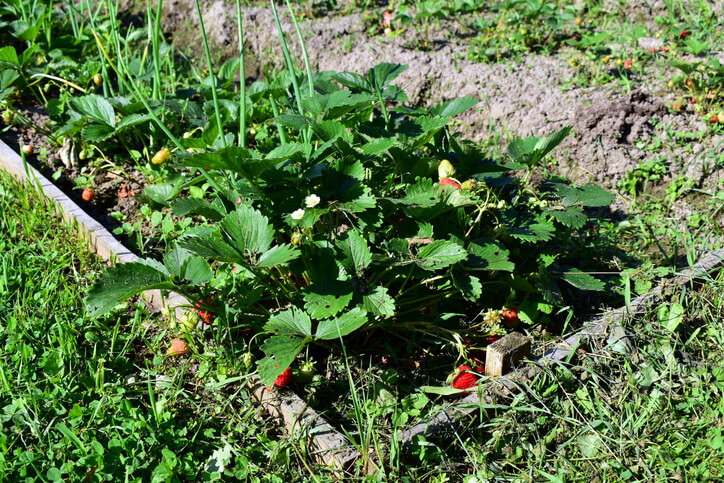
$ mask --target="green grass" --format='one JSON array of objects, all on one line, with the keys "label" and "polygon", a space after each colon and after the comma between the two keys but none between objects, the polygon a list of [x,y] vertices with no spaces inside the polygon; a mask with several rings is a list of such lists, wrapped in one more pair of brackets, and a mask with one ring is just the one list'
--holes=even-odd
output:
[{"label": "green grass", "polygon": [[112,316],[92,321],[83,315],[83,290],[103,265],[78,238],[77,233],[40,202],[37,194],[12,182],[6,173],[0,174],[0,364],[0,481],[108,480],[115,481],[164,481],[168,478],[190,480],[215,478],[210,462],[213,458],[226,465],[226,477],[244,479],[260,473],[266,481],[291,481],[290,472],[297,457],[292,442],[275,438],[279,429],[259,418],[258,411],[241,387],[223,382],[228,378],[213,356],[197,356],[195,375],[190,374],[191,364],[179,364],[163,356],[168,340],[164,329],[141,308],[120,310]]}]

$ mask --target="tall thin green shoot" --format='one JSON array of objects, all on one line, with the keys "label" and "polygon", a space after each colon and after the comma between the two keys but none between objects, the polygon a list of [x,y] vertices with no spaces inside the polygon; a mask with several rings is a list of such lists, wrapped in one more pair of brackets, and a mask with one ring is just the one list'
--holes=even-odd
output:
[{"label": "tall thin green shoot", "polygon": [[150,6],[148,7],[149,17],[149,23],[155,17],[155,21],[150,32],[153,50],[154,83],[152,89],[152,98],[156,100],[160,99],[161,82],[160,69],[161,62],[160,57],[161,30],[160,23],[161,15],[163,4],[163,0],[158,0],[156,10],[152,16]]},{"label": "tall thin green shoot", "polygon": [[240,147],[244,148],[246,144],[246,95],[245,72],[244,42],[241,6],[240,0],[236,0],[238,24],[239,53],[240,65],[240,98],[239,115],[240,119],[239,134],[239,139],[238,143]]},{"label": "tall thin green shoot", "polygon": [[199,0],[195,0],[199,24],[201,31],[205,56],[206,56],[209,73],[209,79],[211,83],[211,89],[212,97],[215,113],[215,117],[217,122],[218,134],[221,138],[222,146],[226,148],[226,139],[224,134],[217,94],[216,89],[217,84],[213,69],[209,47],[201,11]]},{"label": "tall thin green shoot", "polygon": [[270,0],[270,3],[280,39],[283,53],[286,65],[291,77],[291,80],[295,95],[298,111],[300,115],[303,115],[303,110],[301,102],[302,98],[299,87],[295,69],[288,48],[277,10],[273,0]]},{"label": "tall thin green shoot", "polygon": [[309,93],[309,97],[314,95],[314,86],[311,67],[308,54],[305,43],[303,38],[302,33],[297,20],[289,0],[286,0],[287,7],[291,16],[291,18],[298,36],[301,47],[307,75]]}]

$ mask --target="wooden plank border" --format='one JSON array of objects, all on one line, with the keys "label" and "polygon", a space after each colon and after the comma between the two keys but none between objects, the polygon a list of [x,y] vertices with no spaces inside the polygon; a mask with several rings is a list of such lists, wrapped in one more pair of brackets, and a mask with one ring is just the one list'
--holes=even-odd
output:
[{"label": "wooden plank border", "polygon": [[[724,250],[705,252],[694,265],[682,271],[679,275],[631,301],[628,307],[622,307],[594,318],[584,324],[583,328],[546,351],[541,355],[533,358],[533,362],[527,364],[523,367],[514,368],[508,375],[500,378],[490,378],[485,382],[481,383],[477,391],[466,396],[456,403],[444,409],[428,421],[418,424],[400,434],[399,440],[405,450],[409,450],[416,437],[432,438],[441,433],[453,430],[463,419],[473,415],[486,405],[491,405],[495,403],[492,397],[485,394],[485,390],[497,386],[501,393],[508,394],[519,389],[516,380],[530,380],[547,366],[566,359],[581,345],[603,337],[610,331],[612,337],[627,340],[627,335],[621,326],[621,322],[625,317],[641,314],[662,298],[663,286],[683,286],[704,278],[713,271],[724,266]],[[498,341],[504,341],[511,334]]]}]

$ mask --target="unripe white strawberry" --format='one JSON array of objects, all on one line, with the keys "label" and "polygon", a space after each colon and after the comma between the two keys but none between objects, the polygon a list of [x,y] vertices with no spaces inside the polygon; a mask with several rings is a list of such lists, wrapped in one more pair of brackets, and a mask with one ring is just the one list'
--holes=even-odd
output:
[{"label": "unripe white strawberry", "polygon": [[439,163],[438,168],[438,174],[440,179],[447,178],[451,178],[455,176],[456,170],[454,166],[448,160],[444,160]]}]

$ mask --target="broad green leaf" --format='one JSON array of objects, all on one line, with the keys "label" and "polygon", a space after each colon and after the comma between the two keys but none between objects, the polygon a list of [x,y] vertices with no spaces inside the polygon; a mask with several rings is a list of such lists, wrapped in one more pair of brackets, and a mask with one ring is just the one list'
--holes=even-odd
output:
[{"label": "broad green leaf", "polygon": [[580,203],[584,206],[591,207],[609,206],[615,199],[615,195],[603,188],[595,185],[585,185],[577,188],[565,186],[559,188],[559,195],[563,197],[562,201],[564,205],[569,206],[575,204]]},{"label": "broad green leaf", "polygon": [[372,289],[368,294],[363,295],[363,308],[373,315],[385,318],[394,316],[395,312],[395,304],[394,299],[390,296],[386,287],[378,286]]},{"label": "broad green leaf", "polygon": [[546,241],[550,240],[555,232],[555,228],[548,220],[540,220],[536,221],[532,220],[522,220],[519,224],[508,229],[508,233],[513,237],[521,240],[525,242],[533,242]]},{"label": "broad green leaf", "polygon": [[213,277],[213,271],[206,260],[196,255],[191,255],[185,262],[183,266],[182,277],[194,285],[200,285],[211,281]]},{"label": "broad green leaf", "polygon": [[469,244],[467,248],[469,255],[464,266],[479,270],[491,270],[506,271],[513,272],[515,265],[509,259],[509,252],[503,245],[496,241],[491,239],[480,239]]},{"label": "broad green leaf", "polygon": [[248,179],[255,179],[263,173],[280,162],[281,158],[266,158],[264,159],[253,157],[250,152],[242,148],[234,146],[230,146],[214,152],[209,152],[199,153],[186,157],[179,157],[178,163],[185,166],[195,167],[213,170],[226,170],[236,172]]},{"label": "broad green leaf", "polygon": [[659,323],[674,333],[683,321],[685,313],[684,307],[678,303],[674,303],[670,305],[663,304],[659,307],[658,318]]},{"label": "broad green leaf", "polygon": [[101,142],[106,140],[113,136],[117,132],[113,127],[103,124],[93,123],[88,125],[83,128],[82,133],[83,137],[92,142]]},{"label": "broad green leaf", "polygon": [[368,267],[371,262],[371,253],[366,239],[356,230],[347,232],[347,238],[339,242],[338,245],[345,257],[342,264],[348,271],[357,275],[361,276],[364,270]]},{"label": "broad green leaf", "polygon": [[342,210],[354,213],[359,213],[368,209],[374,208],[376,205],[376,200],[370,188],[361,184],[357,184],[344,192],[339,198],[338,207]]},{"label": "broad green leaf", "polygon": [[579,435],[576,440],[583,456],[587,458],[595,458],[599,454],[599,450],[602,444],[601,440],[597,433],[592,432]]},{"label": "broad green leaf", "polygon": [[10,87],[20,76],[18,72],[14,70],[7,69],[0,71],[0,88],[4,89]]},{"label": "broad green leaf", "polygon": [[378,64],[368,71],[368,79],[371,85],[380,89],[387,85],[391,82],[407,69],[408,65],[397,64],[393,63],[381,63]]},{"label": "broad green leaf", "polygon": [[453,273],[453,283],[456,288],[458,288],[465,299],[473,302],[479,299],[482,294],[482,285],[479,278],[465,273]]},{"label": "broad green leaf", "polygon": [[183,189],[182,183],[177,183],[176,185],[164,184],[159,184],[149,185],[143,190],[144,195],[153,201],[160,204],[165,204],[177,197]]},{"label": "broad green leaf", "polygon": [[605,289],[605,284],[591,275],[576,269],[567,269],[560,274],[562,279],[569,283],[571,285],[582,290],[597,291],[601,291]]},{"label": "broad green leaf", "polygon": [[465,97],[454,99],[435,106],[430,109],[430,113],[436,116],[447,117],[454,117],[471,108],[479,102],[479,99],[471,96],[465,96]]},{"label": "broad green leaf", "polygon": [[257,210],[247,205],[239,205],[234,212],[228,214],[220,223],[222,232],[226,239],[240,252],[250,254],[262,253],[268,250],[273,240],[274,232],[273,228],[269,224],[269,220]]},{"label": "broad green leaf", "polygon": [[14,66],[19,66],[18,56],[14,47],[10,46],[7,46],[0,48],[0,62],[5,62],[13,65]]},{"label": "broad green leaf", "polygon": [[292,305],[291,308],[273,315],[265,325],[264,330],[272,331],[280,335],[289,336],[296,335],[304,337],[311,336],[311,320],[308,314],[304,311]]},{"label": "broad green leaf", "polygon": [[309,117],[296,114],[287,114],[272,118],[269,121],[284,127],[300,131],[301,130],[306,128],[314,123]]},{"label": "broad green leaf", "polygon": [[122,118],[116,127],[116,131],[118,131],[147,122],[151,121],[152,117],[147,114],[132,114]]},{"label": "broad green leaf", "polygon": [[353,288],[350,282],[336,280],[322,280],[304,288],[304,292],[305,310],[313,317],[317,319],[327,318],[336,314],[347,307],[353,296]]},{"label": "broad green leaf", "polygon": [[213,278],[213,273],[208,263],[202,258],[180,247],[178,247],[164,254],[164,265],[172,275],[182,280],[187,280],[192,284],[199,285],[209,281]]},{"label": "broad green leaf", "polygon": [[461,247],[454,242],[442,240],[437,240],[421,248],[418,253],[415,259],[415,263],[422,268],[426,270],[436,270],[448,267],[467,258],[467,252]]},{"label": "broad green leaf", "polygon": [[585,225],[587,218],[580,207],[576,206],[571,206],[564,210],[546,210],[545,212],[550,215],[560,223],[567,227],[575,230],[579,229]]},{"label": "broad green leaf", "polygon": [[91,317],[96,317],[108,312],[121,301],[150,289],[162,289],[173,290],[175,287],[166,274],[154,267],[142,262],[130,262],[109,268],[106,272],[102,273],[88,291],[86,299],[86,313]]},{"label": "broad green leaf", "polygon": [[269,250],[263,252],[256,264],[258,267],[272,267],[286,263],[297,258],[300,254],[300,251],[288,244],[284,244],[275,246]]},{"label": "broad green leaf", "polygon": [[178,240],[178,245],[204,258],[222,261],[238,263],[244,261],[243,255],[219,238],[218,232],[214,231],[203,236],[191,235],[184,236]]},{"label": "broad green leaf", "polygon": [[93,94],[91,95],[71,98],[70,103],[72,108],[81,114],[96,122],[104,124],[111,127],[115,127],[115,113],[109,101],[98,95]]},{"label": "broad green leaf", "polygon": [[281,335],[268,338],[261,346],[261,350],[265,352],[266,356],[258,362],[258,372],[261,380],[267,387],[272,387],[277,377],[289,367],[308,341],[307,338],[284,336]]},{"label": "broad green leaf", "polygon": [[440,192],[434,189],[435,184],[430,178],[418,178],[415,183],[414,183],[406,187],[405,197],[398,200],[407,205],[421,207],[432,207],[441,202],[441,197]]},{"label": "broad green leaf", "polygon": [[363,326],[367,321],[367,312],[357,307],[356,307],[333,319],[324,320],[319,322],[315,336],[316,339],[327,340],[331,340],[346,336]]},{"label": "broad green leaf", "polygon": [[354,91],[358,91],[370,93],[374,93],[374,87],[367,78],[355,73],[349,72],[332,72],[332,78],[344,86]]},{"label": "broad green leaf", "polygon": [[509,154],[515,161],[526,165],[531,168],[540,161],[561,142],[563,141],[572,128],[570,126],[554,132],[547,136],[540,138],[535,136],[522,139],[516,139],[509,144],[507,150]]},{"label": "broad green leaf", "polygon": [[323,141],[328,141],[341,138],[351,143],[352,138],[345,125],[337,120],[328,120],[312,124],[312,131]]},{"label": "broad green leaf", "polygon": [[184,262],[193,255],[187,250],[180,247],[177,247],[169,251],[164,256],[164,264],[170,274],[176,277],[183,277],[183,268]]},{"label": "broad green leaf", "polygon": [[385,151],[394,145],[398,141],[394,138],[388,137],[386,138],[376,138],[372,140],[366,144],[362,146],[362,152],[367,155],[376,155],[381,153]]},{"label": "broad green leaf", "polygon": [[319,119],[321,114],[321,119],[339,119],[347,113],[376,100],[372,95],[364,93],[354,94],[347,90],[339,90],[329,94],[323,94],[310,98],[305,99],[302,103],[303,107]]},{"label": "broad green leaf", "polygon": [[198,214],[212,221],[220,221],[226,214],[222,207],[202,199],[186,197],[175,199],[171,205],[172,213],[176,216],[181,217],[190,214]]}]

